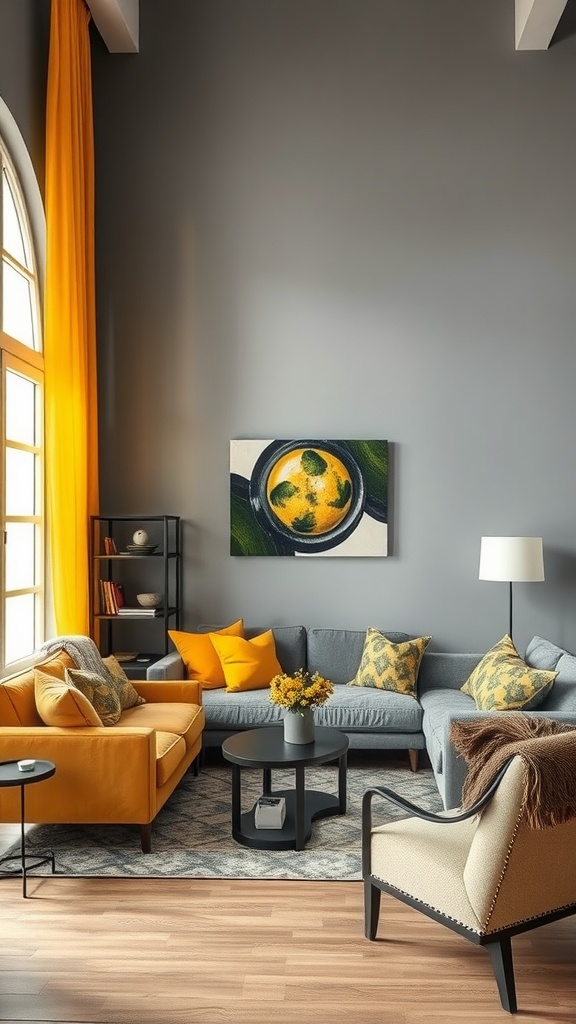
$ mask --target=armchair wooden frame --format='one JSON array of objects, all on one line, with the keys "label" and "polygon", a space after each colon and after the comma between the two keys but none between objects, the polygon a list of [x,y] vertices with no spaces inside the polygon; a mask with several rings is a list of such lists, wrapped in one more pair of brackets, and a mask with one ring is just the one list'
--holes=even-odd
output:
[{"label": "armchair wooden frame", "polygon": [[365,791],[362,802],[362,871],[364,887],[364,913],[365,936],[373,942],[376,938],[379,920],[381,892],[384,892],[475,943],[486,948],[490,956],[502,1006],[510,1013],[517,1012],[517,1003],[511,942],[513,936],[533,929],[554,921],[576,914],[576,903],[520,923],[485,934],[475,932],[430,906],[374,876],[371,872],[372,803],[376,797],[386,799],[410,815],[436,824],[447,825],[466,820],[480,813],[489,803],[501,782],[513,758],[505,763],[481,798],[467,810],[450,815],[436,814],[419,807],[387,788],[370,788]]}]

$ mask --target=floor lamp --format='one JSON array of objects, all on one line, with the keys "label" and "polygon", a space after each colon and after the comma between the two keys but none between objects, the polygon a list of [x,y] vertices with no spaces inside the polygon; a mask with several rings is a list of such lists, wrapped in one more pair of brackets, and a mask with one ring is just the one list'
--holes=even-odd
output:
[{"label": "floor lamp", "polygon": [[513,582],[535,582],[544,580],[543,550],[542,537],[482,537],[481,542],[479,576],[480,580],[503,581],[509,583],[509,636],[513,639],[513,597],[512,586]]}]

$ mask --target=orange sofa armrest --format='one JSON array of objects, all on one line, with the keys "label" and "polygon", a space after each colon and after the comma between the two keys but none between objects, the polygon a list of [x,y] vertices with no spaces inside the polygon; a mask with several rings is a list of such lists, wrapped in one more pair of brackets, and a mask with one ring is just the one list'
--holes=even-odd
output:
[{"label": "orange sofa armrest", "polygon": [[202,705],[202,690],[201,683],[196,680],[133,680],[132,683],[138,693],[151,703],[188,703]]}]

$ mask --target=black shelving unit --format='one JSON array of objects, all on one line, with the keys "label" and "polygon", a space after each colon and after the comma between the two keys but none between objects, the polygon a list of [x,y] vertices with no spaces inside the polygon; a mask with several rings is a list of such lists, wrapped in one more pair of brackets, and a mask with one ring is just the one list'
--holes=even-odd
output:
[{"label": "black shelving unit", "polygon": [[[181,592],[181,518],[173,515],[141,516],[137,515],[95,515],[91,517],[90,542],[90,612],[91,634],[104,656],[119,651],[133,648],[134,623],[138,624],[138,636],[147,635],[146,650],[137,650],[141,657],[150,660],[122,662],[122,667],[130,678],[145,678],[148,666],[169,652],[168,628],[180,628]],[[123,585],[127,606],[137,608],[136,593],[157,592],[164,594],[162,605],[152,617],[135,614],[112,614],[105,610],[101,589],[101,580]],[[127,545],[132,544],[134,531],[145,530],[154,549],[149,553],[127,552]],[[112,539],[116,548],[116,553],[106,552],[104,541],[107,537]]]}]

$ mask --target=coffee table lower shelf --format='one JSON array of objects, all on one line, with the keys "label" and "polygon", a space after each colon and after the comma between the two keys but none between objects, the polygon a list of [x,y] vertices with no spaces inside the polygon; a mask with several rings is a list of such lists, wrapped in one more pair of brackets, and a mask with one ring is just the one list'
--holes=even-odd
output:
[{"label": "coffee table lower shelf", "polygon": [[[281,829],[262,829],[255,826],[255,816],[256,802],[250,811],[241,814],[239,827],[233,826],[232,835],[237,842],[244,846],[257,849],[292,850],[302,847],[296,844],[297,829],[296,824],[296,792],[292,789],[274,791],[267,795],[274,797],[284,797],[286,802],[286,817]],[[337,797],[320,791],[306,790],[304,798],[303,819],[303,841],[307,842],[311,834],[313,821],[317,819],[342,814],[340,802]]]}]

